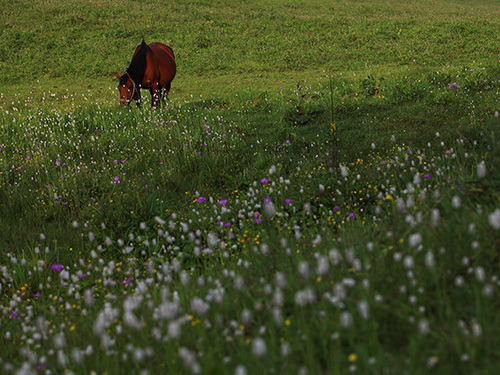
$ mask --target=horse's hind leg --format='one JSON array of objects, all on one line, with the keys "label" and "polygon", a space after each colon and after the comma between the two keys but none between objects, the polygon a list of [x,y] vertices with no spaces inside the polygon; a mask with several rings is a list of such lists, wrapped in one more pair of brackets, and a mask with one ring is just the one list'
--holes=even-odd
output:
[{"label": "horse's hind leg", "polygon": [[155,84],[151,86],[150,91],[150,92],[152,96],[152,105],[151,103],[152,108],[156,108],[159,106],[159,102],[161,97],[161,86],[157,85],[159,84]]},{"label": "horse's hind leg", "polygon": [[166,104],[169,92],[171,88],[171,83],[168,83],[165,87],[165,93],[163,97],[163,101],[165,107],[166,105]]}]

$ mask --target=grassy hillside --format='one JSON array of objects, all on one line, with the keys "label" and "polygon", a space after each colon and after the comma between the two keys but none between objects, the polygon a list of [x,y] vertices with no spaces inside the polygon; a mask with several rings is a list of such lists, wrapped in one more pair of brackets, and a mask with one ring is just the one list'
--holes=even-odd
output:
[{"label": "grassy hillside", "polygon": [[[8,94],[45,90],[87,92],[109,99],[109,92],[102,89],[114,85],[114,71],[121,72],[127,67],[134,49],[143,36],[148,42],[161,41],[172,46],[177,56],[179,71],[175,94],[184,98],[193,93],[200,94],[231,92],[246,87],[263,90],[289,84],[290,76],[317,79],[321,72],[347,72],[387,74],[447,68],[458,69],[473,62],[497,66],[498,44],[491,31],[499,28],[500,11],[495,1],[413,1],[409,2],[387,1],[279,1],[221,2],[185,1],[147,2],[125,1],[83,1],[64,1],[2,1],[3,12],[0,25],[0,78]],[[199,87],[209,85],[209,90]]]},{"label": "grassy hillside", "polygon": [[[500,130],[499,115],[500,69],[496,34],[500,25],[500,8],[495,1],[197,1],[43,1],[0,1],[0,303],[0,372],[10,374],[202,374],[451,374],[495,374],[500,372],[500,301]],[[119,108],[114,72],[123,73],[140,38],[166,42],[175,49],[179,70],[166,108]]]}]

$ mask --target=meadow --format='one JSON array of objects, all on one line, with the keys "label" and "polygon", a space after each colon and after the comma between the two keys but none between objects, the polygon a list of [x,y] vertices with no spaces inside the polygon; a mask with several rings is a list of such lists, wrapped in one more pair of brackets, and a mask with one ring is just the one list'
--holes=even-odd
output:
[{"label": "meadow", "polygon": [[[500,8],[495,1],[298,1],[102,1],[1,1],[0,41],[0,370],[7,374],[303,374],[497,374],[500,370],[500,114],[500,71],[497,41],[492,37],[500,27]],[[159,109],[120,107],[113,72],[123,73],[142,38],[171,44],[176,54],[178,70],[167,105]]]}]

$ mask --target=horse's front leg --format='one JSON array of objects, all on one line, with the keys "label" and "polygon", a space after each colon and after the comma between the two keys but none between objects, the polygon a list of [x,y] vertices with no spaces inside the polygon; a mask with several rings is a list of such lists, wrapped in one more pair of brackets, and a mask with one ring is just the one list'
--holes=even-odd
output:
[{"label": "horse's front leg", "polygon": [[142,101],[139,90],[137,93],[137,97],[136,102],[137,108],[140,108],[142,104]]}]

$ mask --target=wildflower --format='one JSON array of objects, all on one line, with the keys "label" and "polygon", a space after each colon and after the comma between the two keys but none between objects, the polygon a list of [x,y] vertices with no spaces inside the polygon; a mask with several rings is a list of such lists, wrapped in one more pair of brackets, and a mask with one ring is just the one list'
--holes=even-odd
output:
[{"label": "wildflower", "polygon": [[427,173],[423,175],[423,178],[426,179],[431,179],[431,175],[428,173]]},{"label": "wildflower", "polygon": [[415,247],[422,243],[422,235],[419,233],[415,233],[411,235],[410,235],[409,239],[409,243],[411,247]]},{"label": "wildflower", "polygon": [[455,195],[452,199],[452,206],[456,209],[460,208],[461,204],[461,199],[460,197]]},{"label": "wildflower", "polygon": [[356,217],[356,215],[352,212],[351,211],[349,215],[351,219],[355,219]]},{"label": "wildflower", "polygon": [[179,356],[183,361],[184,365],[194,374],[198,374],[201,373],[201,367],[198,362],[197,362],[195,353],[194,353],[190,351],[184,347],[179,348]]},{"label": "wildflower", "polygon": [[293,199],[285,199],[285,204],[288,205],[293,203],[294,202]]},{"label": "wildflower", "polygon": [[276,210],[272,202],[271,203],[270,201],[265,203],[263,209],[264,207],[264,212],[266,215],[266,216],[270,218],[275,215],[276,211]]},{"label": "wildflower", "polygon": [[435,264],[435,260],[432,251],[429,250],[426,254],[425,259],[425,264],[427,268],[433,268]]},{"label": "wildflower", "polygon": [[488,221],[491,227],[492,227],[496,230],[500,229],[500,209],[497,208],[496,210],[491,213],[488,217]]},{"label": "wildflower", "polygon": [[431,212],[431,218],[432,224],[434,227],[438,226],[440,219],[440,211],[436,208],[434,208]]},{"label": "wildflower", "polygon": [[328,272],[329,268],[329,262],[327,257],[323,255],[319,255],[317,261],[317,273],[319,276],[323,276],[324,275]]},{"label": "wildflower", "polygon": [[218,203],[219,205],[224,206],[228,203],[228,200],[219,200]]},{"label": "wildflower", "polygon": [[340,207],[338,206],[334,206],[333,209],[334,213],[335,212],[340,210]]},{"label": "wildflower", "polygon": [[194,312],[197,313],[201,315],[205,315],[208,311],[210,307],[208,303],[197,297],[194,297],[191,302],[191,307]]},{"label": "wildflower", "polygon": [[368,320],[369,316],[369,307],[368,303],[364,300],[361,300],[358,304],[358,309],[361,316],[364,320]]},{"label": "wildflower", "polygon": [[301,261],[299,264],[298,271],[301,276],[301,277],[306,279],[309,278],[309,274],[310,274],[309,270],[309,266],[307,262],[305,261]]},{"label": "wildflower", "polygon": [[55,272],[59,273],[63,270],[64,266],[61,264],[52,264],[51,266],[51,270]]},{"label": "wildflower", "polygon": [[264,198],[263,199],[263,203],[268,203],[272,202],[272,198],[268,196]]},{"label": "wildflower", "polygon": [[314,290],[310,288],[306,288],[306,289],[297,291],[294,296],[295,302],[299,307],[303,307],[315,301],[316,297]]},{"label": "wildflower", "polygon": [[264,184],[269,183],[269,179],[267,178],[263,178],[260,180],[261,184]]},{"label": "wildflower", "polygon": [[340,169],[341,169],[341,173],[342,177],[346,177],[348,176],[348,172],[347,167],[343,166],[344,165],[339,165]]},{"label": "wildflower", "polygon": [[477,166],[477,177],[480,179],[485,177],[487,172],[486,166],[484,161],[481,161]]},{"label": "wildflower", "polygon": [[47,368],[50,366],[46,363],[40,363],[42,364],[38,364],[36,367],[36,370],[39,371],[44,370],[42,369]]},{"label": "wildflower", "polygon": [[205,197],[201,196],[197,199],[197,201],[195,202],[199,203],[203,203],[207,201],[207,199]]},{"label": "wildflower", "polygon": [[235,375],[247,375],[248,372],[245,366],[241,365],[238,365],[235,370]]},{"label": "wildflower", "polygon": [[282,357],[287,357],[290,353],[290,345],[287,341],[283,341],[281,344],[280,351]]},{"label": "wildflower", "polygon": [[421,319],[418,324],[419,333],[424,336],[428,334],[430,330],[430,326],[428,321],[425,319]]},{"label": "wildflower", "polygon": [[252,351],[255,357],[261,357],[265,355],[267,351],[266,343],[265,342],[263,338],[257,337],[252,342]]},{"label": "wildflower", "polygon": [[114,177],[114,184],[116,184],[120,183],[120,181],[118,177]]},{"label": "wildflower", "polygon": [[486,278],[486,274],[484,268],[480,266],[479,266],[475,268],[475,274],[477,281],[482,282],[484,282]]},{"label": "wildflower", "polygon": [[340,315],[340,324],[343,329],[347,329],[351,326],[353,322],[351,314],[347,311],[343,311]]},{"label": "wildflower", "polygon": [[11,315],[9,316],[13,319],[19,319],[20,317],[20,316],[19,312],[15,311],[12,311]]},{"label": "wildflower", "polygon": [[130,277],[132,278],[128,278],[122,281],[123,284],[130,284],[133,279],[134,281],[134,277]]},{"label": "wildflower", "polygon": [[450,90],[451,90],[455,91],[459,89],[459,85],[456,83],[450,83],[452,84],[448,85],[447,89]]},{"label": "wildflower", "polygon": [[351,353],[348,357],[349,362],[355,362],[357,359],[357,355],[355,353]]}]

